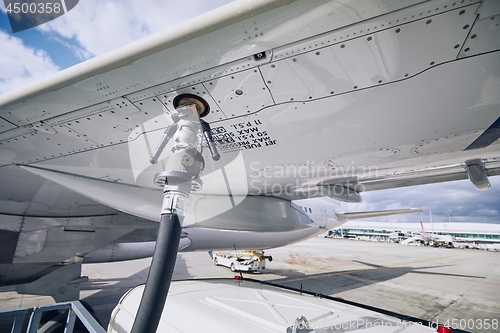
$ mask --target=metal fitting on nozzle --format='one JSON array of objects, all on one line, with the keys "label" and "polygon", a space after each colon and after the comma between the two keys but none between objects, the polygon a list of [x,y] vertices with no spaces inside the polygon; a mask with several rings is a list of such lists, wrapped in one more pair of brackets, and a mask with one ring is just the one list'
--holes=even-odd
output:
[{"label": "metal fitting on nozzle", "polygon": [[220,159],[220,155],[218,152],[211,133],[211,128],[209,124],[205,121],[201,119],[200,118],[200,122],[203,135],[206,141],[212,156],[213,161],[217,161]]},{"label": "metal fitting on nozzle", "polygon": [[210,112],[210,108],[208,103],[202,98],[196,95],[190,94],[181,94],[177,96],[176,96],[173,101],[173,105],[176,109],[181,106],[186,106],[191,104],[195,105],[199,116],[201,118],[205,116]]},{"label": "metal fitting on nozzle", "polygon": [[182,94],[175,97],[173,101],[173,104],[176,109],[182,106],[195,106],[197,111],[200,118],[200,122],[203,136],[208,146],[214,161],[218,161],[220,159],[220,155],[217,150],[216,146],[211,133],[211,129],[209,124],[205,121],[201,119],[209,113],[210,109],[208,103],[202,98],[196,95],[190,94]]},{"label": "metal fitting on nozzle", "polygon": [[152,156],[150,157],[149,162],[152,164],[156,164],[158,160],[159,157],[163,151],[165,147],[176,132],[177,128],[175,125],[173,125],[167,127],[161,140],[154,152]]}]

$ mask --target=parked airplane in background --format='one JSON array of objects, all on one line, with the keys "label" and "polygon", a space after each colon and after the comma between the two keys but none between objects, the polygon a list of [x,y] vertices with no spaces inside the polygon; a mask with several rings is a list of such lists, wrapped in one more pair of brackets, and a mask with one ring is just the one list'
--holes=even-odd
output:
[{"label": "parked airplane in background", "polygon": [[388,238],[392,241],[399,242],[404,245],[417,244],[422,244],[434,246],[453,246],[454,237],[449,235],[441,235],[433,233],[426,233],[423,224],[420,220],[421,232],[415,231],[404,231],[400,230],[390,233]]},{"label": "parked airplane in background", "polygon": [[[148,255],[156,236],[166,177],[179,176],[167,168],[174,162],[201,175],[192,179],[189,207],[180,199],[176,203],[185,216],[179,250],[266,248],[280,246],[310,237],[350,219],[407,211],[341,213],[335,204],[325,204],[324,197],[343,202],[360,202],[362,192],[468,178],[479,191],[490,188],[488,177],[500,174],[500,80],[500,46],[497,5],[489,1],[422,0],[332,1],[255,0],[238,1],[184,23],[68,69],[32,85],[0,96],[0,242],[0,284],[17,284],[19,292],[52,295],[57,301],[78,297],[82,261],[126,260]],[[184,122],[182,112],[188,114],[195,105],[199,115],[212,129],[202,131],[189,129],[196,121]],[[182,147],[191,151],[193,156],[175,158]],[[317,221],[306,214],[318,214]]]},{"label": "parked airplane in background", "polygon": [[421,233],[419,233],[420,236],[426,244],[430,245],[439,246],[441,245],[446,246],[453,246],[453,242],[456,241],[454,237],[450,235],[441,235],[433,233],[426,233],[422,221],[420,221],[421,229],[422,229]]}]

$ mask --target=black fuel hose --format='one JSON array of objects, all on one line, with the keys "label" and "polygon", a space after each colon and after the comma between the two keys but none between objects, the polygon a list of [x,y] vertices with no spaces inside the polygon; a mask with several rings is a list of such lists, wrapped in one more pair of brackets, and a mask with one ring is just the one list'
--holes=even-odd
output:
[{"label": "black fuel hose", "polygon": [[175,264],[182,230],[181,226],[181,222],[177,214],[162,214],[161,217],[155,250],[149,272],[141,302],[132,328],[131,333],[152,333],[156,332],[164,307],[171,282]]}]

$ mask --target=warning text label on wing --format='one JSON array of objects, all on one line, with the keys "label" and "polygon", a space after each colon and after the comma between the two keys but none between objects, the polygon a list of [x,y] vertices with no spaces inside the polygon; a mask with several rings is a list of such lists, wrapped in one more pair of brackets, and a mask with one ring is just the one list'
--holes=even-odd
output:
[{"label": "warning text label on wing", "polygon": [[227,152],[237,150],[247,150],[269,146],[275,145],[278,141],[273,139],[265,128],[265,125],[259,120],[252,120],[254,121],[241,122],[229,125],[212,128],[212,135],[221,152]]}]

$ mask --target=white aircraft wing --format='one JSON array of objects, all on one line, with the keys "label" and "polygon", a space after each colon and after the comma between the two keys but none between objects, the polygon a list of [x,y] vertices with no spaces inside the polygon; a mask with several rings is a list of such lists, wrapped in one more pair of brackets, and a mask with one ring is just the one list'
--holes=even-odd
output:
[{"label": "white aircraft wing", "polygon": [[[61,72],[43,81],[0,97],[2,165],[31,165],[145,187],[153,187],[152,178],[162,165],[149,166],[148,157],[159,141],[159,135],[168,124],[167,112],[172,111],[174,97],[187,92],[204,98],[212,109],[204,119],[210,123],[222,157],[219,162],[208,163],[206,174],[235,159],[235,152],[242,152],[245,170],[233,176],[247,182],[248,187],[241,186],[241,194],[275,194],[284,197],[302,197],[315,194],[310,190],[342,183],[347,177],[355,177],[368,190],[466,178],[469,163],[480,177],[498,174],[499,100],[499,40],[494,31],[495,13],[483,12],[481,1],[469,1],[463,4],[450,1],[398,3],[387,2],[319,1],[302,2],[278,1],[258,1],[246,6],[237,2]],[[208,193],[217,193],[221,177],[214,176],[203,189]],[[210,159],[206,149],[204,159]]]},{"label": "white aircraft wing", "polygon": [[354,212],[337,212],[336,214],[340,221],[345,221],[357,219],[376,217],[383,216],[399,214],[406,214],[410,213],[421,212],[421,209],[413,208],[409,208],[405,209],[381,210],[376,211]]},{"label": "white aircraft wing", "polygon": [[[248,197],[289,200],[325,196],[349,202],[359,202],[364,191],[469,178],[477,189],[489,188],[488,176],[500,174],[500,36],[498,24],[500,11],[492,1],[419,0],[259,1],[238,1],[172,28],[62,71],[40,82],[0,96],[0,180],[11,185],[12,192],[1,191],[0,214],[21,219],[3,227],[3,234],[13,245],[1,256],[8,264],[21,258],[15,252],[18,233],[23,231],[24,216],[68,218],[74,225],[78,216],[88,218],[96,214],[77,202],[78,214],[63,208],[53,210],[40,188],[54,183],[99,203],[99,209],[128,213],[128,218],[144,218],[150,204],[149,196],[161,192],[153,181],[155,173],[162,171],[170,152],[168,144],[155,166],[148,162],[171,119],[176,97],[189,94],[205,101],[211,110],[204,118],[210,125],[221,159],[213,162],[206,146],[201,153],[205,164],[199,196],[231,197],[216,207],[234,206]],[[32,172],[51,181],[30,182]],[[38,249],[29,247],[24,253],[32,256]],[[35,240],[44,233],[29,232]],[[31,204],[36,196],[41,203],[38,207]],[[90,242],[92,249],[103,245]]]}]

